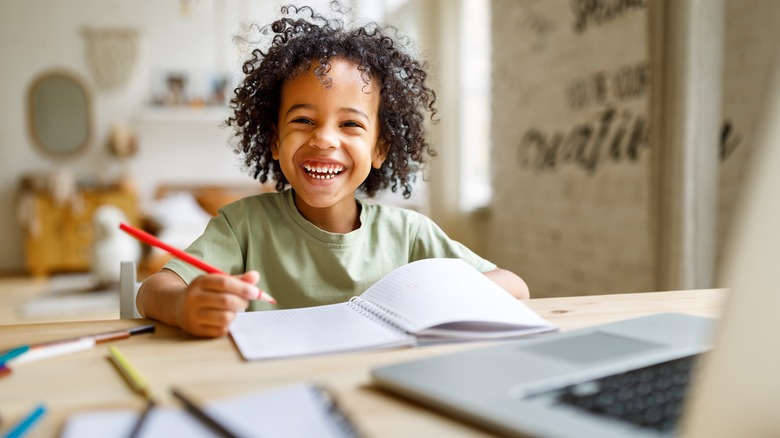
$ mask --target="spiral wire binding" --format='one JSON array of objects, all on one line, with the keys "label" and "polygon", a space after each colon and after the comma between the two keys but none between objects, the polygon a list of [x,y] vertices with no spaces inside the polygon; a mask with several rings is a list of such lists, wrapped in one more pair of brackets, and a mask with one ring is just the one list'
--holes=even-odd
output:
[{"label": "spiral wire binding", "polygon": [[362,436],[355,425],[347,414],[341,409],[333,392],[327,388],[320,384],[315,384],[310,387],[316,398],[318,398],[321,405],[327,409],[329,417],[334,420],[339,431],[346,437],[358,438]]},{"label": "spiral wire binding", "polygon": [[380,321],[396,330],[408,333],[407,327],[411,326],[411,321],[404,317],[396,313],[376,304],[357,296],[349,298],[348,305],[362,314],[372,319]]}]

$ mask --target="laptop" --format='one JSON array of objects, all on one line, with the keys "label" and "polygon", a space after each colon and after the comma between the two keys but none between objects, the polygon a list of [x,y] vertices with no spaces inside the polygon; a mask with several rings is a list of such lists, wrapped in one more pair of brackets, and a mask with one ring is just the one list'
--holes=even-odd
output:
[{"label": "laptop", "polygon": [[724,281],[730,291],[721,316],[716,320],[680,314],[658,314],[575,331],[565,332],[372,369],[372,379],[378,387],[501,435],[557,437],[650,437],[676,435],[695,437],[751,437],[780,436],[780,347],[776,336],[780,335],[780,285],[774,274],[780,271],[780,59],[776,59],[766,96],[766,106],[758,121],[750,171],[729,249]]}]

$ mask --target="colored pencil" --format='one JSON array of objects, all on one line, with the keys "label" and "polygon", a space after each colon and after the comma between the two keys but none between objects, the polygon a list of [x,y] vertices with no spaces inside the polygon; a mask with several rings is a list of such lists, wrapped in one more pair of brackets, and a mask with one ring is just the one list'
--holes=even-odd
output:
[{"label": "colored pencil", "polygon": [[[208,273],[230,275],[223,271],[206,263],[199,259],[181,250],[171,246],[161,241],[154,236],[142,230],[133,227],[124,223],[120,223],[119,228],[141,241],[150,245],[157,247],[166,251],[185,262],[190,264]],[[259,299],[276,305],[276,300],[267,293],[262,290]]]},{"label": "colored pencil", "polygon": [[155,400],[148,397],[146,406],[139,417],[137,419],[129,435],[129,438],[134,438],[140,436],[140,433],[145,423],[156,404]]},{"label": "colored pencil", "polygon": [[147,399],[147,400],[152,399],[150,391],[146,381],[136,370],[119,350],[116,346],[111,346],[109,349],[110,356],[114,364],[130,385],[133,390]]},{"label": "colored pencil", "polygon": [[216,420],[213,416],[209,415],[206,411],[176,388],[172,388],[171,393],[184,404],[186,410],[210,428],[220,436],[227,438],[238,437],[233,432]]},{"label": "colored pencil", "polygon": [[[5,355],[18,349],[28,349],[33,350],[48,347],[55,345],[70,343],[87,339],[94,339],[97,344],[115,340],[128,338],[135,335],[154,332],[156,327],[152,324],[148,324],[131,328],[99,333],[48,341],[15,347],[11,349],[0,352],[0,364],[5,363]],[[26,351],[20,351],[17,355]]]},{"label": "colored pencil", "polygon": [[26,352],[7,362],[8,365],[15,366],[19,364],[36,361],[75,352],[86,350],[95,346],[95,340],[91,338],[85,338],[71,342],[54,344],[38,348],[29,348]]},{"label": "colored pencil", "polygon": [[30,345],[31,349],[48,346],[56,344],[72,342],[84,339],[94,339],[97,344],[116,340],[129,338],[131,336],[148,333],[153,333],[156,328],[154,324],[149,324],[130,328],[98,333],[75,337],[39,343]]},{"label": "colored pencil", "polygon": [[0,365],[3,365],[8,362],[29,351],[30,347],[27,345],[21,345],[23,346],[16,347],[9,350],[4,351],[0,356]]},{"label": "colored pencil", "polygon": [[7,438],[19,438],[25,435],[34,424],[45,414],[46,410],[45,405],[38,405],[24,418],[10,429],[4,437]]},{"label": "colored pencil", "polygon": [[125,379],[136,393],[146,398],[147,403],[144,409],[137,419],[129,435],[130,438],[133,438],[138,436],[149,415],[155,406],[156,402],[151,393],[148,384],[138,371],[132,365],[126,357],[121,353],[117,347],[111,346],[109,349],[110,356],[112,361]]}]

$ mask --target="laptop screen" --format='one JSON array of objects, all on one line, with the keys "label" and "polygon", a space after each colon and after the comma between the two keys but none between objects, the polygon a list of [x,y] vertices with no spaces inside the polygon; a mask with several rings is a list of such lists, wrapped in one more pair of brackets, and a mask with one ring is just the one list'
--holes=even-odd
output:
[{"label": "laptop screen", "polygon": [[751,160],[736,226],[731,235],[733,239],[727,248],[728,259],[722,283],[730,289],[729,298],[721,318],[714,349],[705,360],[699,385],[694,387],[683,429],[684,435],[698,437],[727,436],[777,436],[780,432],[780,417],[777,413],[777,397],[780,392],[780,349],[775,338],[780,332],[780,318],[776,315],[780,305],[780,288],[776,274],[780,265],[780,58],[776,54],[765,96],[764,111],[758,115]]}]

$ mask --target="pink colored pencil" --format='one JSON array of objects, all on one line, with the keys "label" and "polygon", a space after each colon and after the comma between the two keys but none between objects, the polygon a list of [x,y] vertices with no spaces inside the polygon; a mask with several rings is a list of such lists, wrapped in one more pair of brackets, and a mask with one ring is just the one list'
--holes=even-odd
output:
[{"label": "pink colored pencil", "polygon": [[[120,223],[119,228],[141,241],[164,250],[176,257],[208,273],[217,274],[230,275],[223,271],[206,263],[201,260],[194,257],[181,250],[171,246],[161,241],[154,236],[146,232],[128,225],[124,223]],[[260,299],[276,305],[276,300],[264,291],[261,294]]]}]

